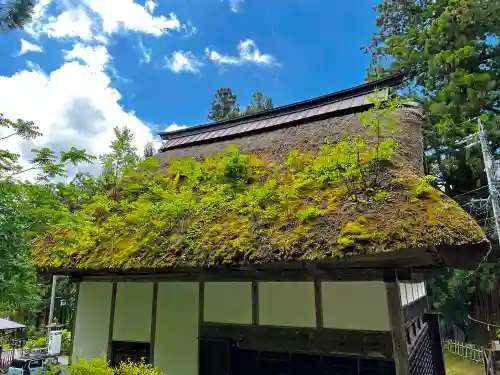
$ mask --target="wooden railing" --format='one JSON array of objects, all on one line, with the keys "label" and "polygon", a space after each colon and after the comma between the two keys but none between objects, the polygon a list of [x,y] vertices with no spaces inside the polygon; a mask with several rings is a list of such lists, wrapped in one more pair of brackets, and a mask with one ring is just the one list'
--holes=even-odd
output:
[{"label": "wooden railing", "polygon": [[464,359],[466,359],[476,363],[484,363],[484,352],[485,348],[474,344],[469,343],[465,343],[449,340],[443,341],[443,349]]}]

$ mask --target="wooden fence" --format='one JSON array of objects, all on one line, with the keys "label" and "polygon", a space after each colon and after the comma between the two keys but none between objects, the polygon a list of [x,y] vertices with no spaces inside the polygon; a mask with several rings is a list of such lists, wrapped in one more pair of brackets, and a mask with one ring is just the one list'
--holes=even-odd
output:
[{"label": "wooden fence", "polygon": [[25,355],[25,351],[22,349],[13,349],[9,350],[3,351],[0,354],[0,373],[5,373],[6,371],[13,359],[18,358],[20,358]]},{"label": "wooden fence", "polygon": [[462,358],[472,361],[476,363],[480,363],[484,364],[484,352],[485,348],[469,343],[465,343],[449,340],[443,342],[443,349]]}]

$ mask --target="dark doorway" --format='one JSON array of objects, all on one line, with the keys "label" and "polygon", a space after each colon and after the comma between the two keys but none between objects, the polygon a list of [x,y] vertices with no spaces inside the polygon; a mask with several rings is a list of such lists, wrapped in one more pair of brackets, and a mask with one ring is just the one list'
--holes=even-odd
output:
[{"label": "dark doorway", "polygon": [[229,340],[209,340],[201,339],[200,344],[200,360],[199,375],[206,375],[334,375],[395,375],[395,367],[392,361],[312,354],[270,351],[264,351],[238,348],[232,345]]},{"label": "dark doorway", "polygon": [[116,367],[120,362],[129,361],[137,362],[144,358],[145,362],[149,364],[150,352],[150,343],[140,342],[113,341],[111,351],[111,364]]}]

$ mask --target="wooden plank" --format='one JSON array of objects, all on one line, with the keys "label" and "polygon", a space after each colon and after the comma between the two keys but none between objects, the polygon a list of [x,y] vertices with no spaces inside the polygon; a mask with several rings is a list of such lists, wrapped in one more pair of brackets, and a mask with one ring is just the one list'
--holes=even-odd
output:
[{"label": "wooden plank", "polygon": [[391,331],[393,354],[396,370],[396,375],[409,375],[408,356],[408,352],[406,340],[406,336],[404,318],[402,312],[399,290],[399,286],[397,282],[386,282],[387,300],[388,304],[389,316],[391,327]]},{"label": "wooden plank", "polygon": [[421,316],[423,318],[424,313],[426,313],[429,309],[428,304],[428,300],[426,296],[418,299],[403,307],[402,310],[405,322],[409,322],[413,319]]},{"label": "wooden plank", "polygon": [[108,360],[110,360],[112,355],[112,351],[113,331],[114,327],[115,311],[116,302],[117,288],[117,283],[113,281],[111,299],[110,318],[110,322],[108,340],[108,349],[107,356]]},{"label": "wooden plank", "polygon": [[295,267],[291,264],[285,268],[280,264],[270,265],[264,267],[251,265],[238,267],[225,268],[201,269],[195,268],[188,270],[158,270],[154,271],[144,270],[132,270],[119,273],[106,273],[105,271],[97,272],[86,271],[81,277],[85,280],[92,281],[131,281],[140,282],[197,281],[201,280],[213,282],[244,281],[252,280],[261,281],[312,281],[316,278],[323,281],[372,281],[383,280],[383,270],[379,269],[352,269],[348,268],[334,269],[322,267],[317,267],[316,275],[311,274],[310,269],[305,266],[300,267]]},{"label": "wooden plank", "polygon": [[322,297],[321,280],[315,279],[314,284],[315,303],[316,323],[316,327],[318,328],[322,328],[324,327],[323,318],[323,308]]},{"label": "wooden plank", "polygon": [[431,342],[432,356],[436,375],[446,375],[445,365],[444,361],[442,345],[439,323],[439,314],[435,313],[425,313],[424,321],[428,324],[429,328],[429,334]]},{"label": "wooden plank", "polygon": [[364,358],[378,358],[391,359],[393,354],[391,333],[380,331],[364,331],[352,330],[287,327],[246,325],[203,323],[201,326],[200,339],[229,340],[240,348],[265,351],[294,352],[329,355],[334,354],[342,354]]},{"label": "wooden plank", "polygon": [[153,286],[152,310],[151,313],[151,321],[150,344],[150,348],[149,363],[154,365],[155,340],[156,336],[156,328],[157,312],[158,290],[158,283],[154,283]]},{"label": "wooden plank", "polygon": [[80,291],[80,281],[78,280],[79,281],[75,281],[75,299],[76,303],[75,310],[73,314],[72,320],[71,335],[71,339],[69,353],[69,363],[67,364],[71,365],[72,361],[73,354],[73,350],[76,326],[76,322],[78,310],[78,302]]},{"label": "wooden plank", "polygon": [[254,325],[258,325],[259,323],[259,298],[258,287],[258,283],[256,280],[252,280],[252,324]]}]

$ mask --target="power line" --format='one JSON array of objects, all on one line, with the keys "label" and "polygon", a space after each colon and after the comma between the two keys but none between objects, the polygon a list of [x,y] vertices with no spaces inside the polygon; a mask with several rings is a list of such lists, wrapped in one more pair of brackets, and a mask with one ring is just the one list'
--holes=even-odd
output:
[{"label": "power line", "polygon": [[451,198],[455,199],[454,198],[469,194],[476,191],[489,187],[487,186],[489,185],[485,185],[476,189],[472,190],[456,195],[455,195]]}]

